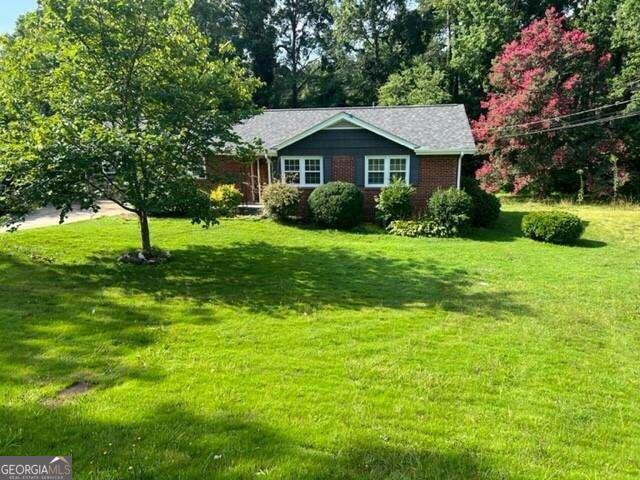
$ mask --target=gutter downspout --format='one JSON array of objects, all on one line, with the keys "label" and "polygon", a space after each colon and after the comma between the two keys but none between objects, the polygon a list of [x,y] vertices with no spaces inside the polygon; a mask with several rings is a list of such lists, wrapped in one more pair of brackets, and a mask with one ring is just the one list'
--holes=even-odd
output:
[{"label": "gutter downspout", "polygon": [[457,189],[460,190],[461,186],[461,175],[462,159],[465,153],[461,151],[458,159],[457,172]]}]

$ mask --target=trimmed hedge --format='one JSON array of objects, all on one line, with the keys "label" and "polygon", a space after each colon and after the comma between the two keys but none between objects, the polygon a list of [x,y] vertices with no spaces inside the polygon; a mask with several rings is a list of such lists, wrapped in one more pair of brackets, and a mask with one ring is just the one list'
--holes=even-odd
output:
[{"label": "trimmed hedge", "polygon": [[489,227],[493,225],[499,217],[501,207],[500,200],[494,195],[486,192],[480,188],[479,184],[475,178],[464,178],[462,184],[463,190],[471,196],[473,206],[471,212],[471,216],[470,220],[472,225],[479,227]]},{"label": "trimmed hedge", "polygon": [[266,214],[274,218],[280,220],[285,220],[297,214],[299,205],[299,193],[297,188],[288,184],[277,182],[266,186],[262,193],[262,201],[264,205]]},{"label": "trimmed hedge", "polygon": [[360,222],[363,205],[363,198],[362,194],[354,184],[345,182],[330,182],[316,188],[309,197],[308,202],[311,216],[315,223],[322,226],[334,228],[350,228],[356,225]]},{"label": "trimmed hedge", "polygon": [[580,237],[584,231],[584,224],[580,218],[570,213],[561,211],[541,211],[529,213],[523,217],[521,227],[524,236],[535,240],[540,241],[558,244],[571,244],[576,242]]},{"label": "trimmed hedge", "polygon": [[473,206],[471,197],[465,192],[454,188],[443,190],[437,190],[430,198],[428,202],[428,211],[430,220],[432,220],[446,232],[448,236],[455,236],[460,234],[469,223]]},{"label": "trimmed hedge", "polygon": [[384,226],[388,225],[391,221],[407,219],[411,217],[412,213],[412,209],[411,198],[415,190],[412,186],[408,185],[400,179],[396,179],[391,185],[382,189],[380,193],[376,198],[376,214],[377,218]]}]

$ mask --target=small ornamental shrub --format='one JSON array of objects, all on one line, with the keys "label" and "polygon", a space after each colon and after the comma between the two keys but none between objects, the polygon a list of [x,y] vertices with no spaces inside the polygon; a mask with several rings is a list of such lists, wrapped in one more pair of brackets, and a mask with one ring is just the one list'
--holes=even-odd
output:
[{"label": "small ornamental shrub", "polygon": [[319,225],[334,228],[350,228],[358,224],[361,218],[363,203],[363,199],[362,194],[354,184],[345,182],[331,182],[320,186],[311,193],[308,200],[310,212],[313,220]]},{"label": "small ornamental shrub", "polygon": [[226,216],[233,216],[235,215],[240,204],[242,203],[243,197],[242,193],[232,184],[223,184],[214,188],[210,195],[210,199],[213,207],[219,215]]},{"label": "small ornamental shrub", "polygon": [[299,205],[299,193],[297,188],[288,184],[277,182],[266,186],[263,191],[262,196],[262,200],[267,214],[272,217],[279,220],[284,220],[297,214]]},{"label": "small ornamental shrub", "polygon": [[435,222],[447,232],[447,236],[455,236],[460,234],[469,223],[473,206],[471,197],[464,191],[451,188],[449,189],[436,191],[430,198],[428,202],[428,209],[429,219]]},{"label": "small ornamental shrub", "polygon": [[412,186],[408,185],[400,179],[396,179],[391,185],[382,189],[379,195],[376,199],[376,215],[379,221],[385,226],[390,222],[396,220],[403,220],[411,217],[412,211],[411,198],[415,190]]},{"label": "small ornamental shrub", "polygon": [[580,237],[584,230],[584,225],[580,218],[567,212],[559,211],[543,211],[529,213],[523,217],[521,228],[524,236],[538,241],[560,244],[571,244],[576,242]]},{"label": "small ornamental shrub", "polygon": [[483,190],[479,185],[478,181],[474,178],[465,178],[462,185],[463,189],[472,198],[471,224],[478,227],[490,227],[496,222],[499,216],[501,207],[500,200],[494,195]]},{"label": "small ornamental shrub", "polygon": [[449,236],[449,232],[435,221],[427,219],[420,220],[395,220],[390,223],[387,228],[387,232],[396,235],[410,237],[445,237]]}]

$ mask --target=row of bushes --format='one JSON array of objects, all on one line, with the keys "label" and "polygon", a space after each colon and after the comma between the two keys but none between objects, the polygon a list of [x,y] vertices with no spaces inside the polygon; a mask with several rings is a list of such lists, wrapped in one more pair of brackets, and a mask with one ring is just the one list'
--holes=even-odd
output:
[{"label": "row of bushes", "polygon": [[[393,234],[412,237],[424,236],[437,237],[449,237],[461,234],[468,225],[488,227],[495,223],[500,213],[500,202],[496,197],[483,191],[473,179],[465,179],[462,190],[450,189],[437,191],[429,198],[425,217],[411,220],[413,187],[399,180],[382,190],[376,201],[376,212],[378,220]],[[335,228],[351,228],[359,222],[363,204],[362,194],[354,184],[343,182],[332,182],[316,188],[309,197],[309,208],[312,218],[318,225]],[[531,212],[523,218],[521,227],[524,236],[540,241],[563,244],[574,243],[584,232],[584,224],[577,216],[564,212]],[[281,183],[275,183],[266,187],[263,194],[263,201],[268,214],[282,220],[296,215],[299,207],[299,193],[295,187]],[[234,215],[242,200],[242,193],[233,185],[220,185],[212,191],[210,197],[213,206],[223,216]]]},{"label": "row of bushes", "polygon": [[419,219],[409,220],[411,211],[398,209],[400,198],[409,203],[413,192],[412,188],[402,184],[395,183],[381,192],[377,204],[378,210],[381,214],[384,221],[388,223],[387,230],[391,233],[404,236],[421,236],[444,237],[457,236],[464,232],[468,226],[491,227],[499,217],[500,209],[500,202],[498,198],[482,190],[474,179],[466,179],[461,190],[454,189],[440,190],[435,192],[428,201],[425,216]]},{"label": "row of bushes", "polygon": [[[468,224],[486,227],[494,223],[500,213],[500,204],[497,198],[481,190],[476,184],[470,183],[465,185],[465,190],[449,189],[436,192],[429,200],[427,207],[427,216],[418,220],[410,220],[413,212],[412,203],[414,188],[401,181],[397,181],[382,190],[376,200],[376,218],[389,232],[401,235],[422,236],[454,236],[460,234]],[[309,210],[312,220],[318,225],[335,228],[350,228],[360,222],[363,204],[362,192],[353,184],[344,182],[331,182],[314,189],[308,200]],[[263,202],[268,214],[279,219],[284,219],[296,214],[298,210],[298,190],[286,184],[277,183],[266,187],[263,196]]]}]

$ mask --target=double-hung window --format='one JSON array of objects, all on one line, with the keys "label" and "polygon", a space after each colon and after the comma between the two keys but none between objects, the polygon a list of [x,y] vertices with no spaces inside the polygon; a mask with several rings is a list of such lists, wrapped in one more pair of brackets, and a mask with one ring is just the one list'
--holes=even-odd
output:
[{"label": "double-hung window", "polygon": [[399,179],[408,184],[409,182],[409,156],[396,155],[384,156],[371,155],[365,157],[365,187],[382,187],[387,186],[397,179]]},{"label": "double-hung window", "polygon": [[323,183],[323,164],[322,157],[292,157],[281,157],[281,165],[282,177],[285,183],[291,184],[304,187],[311,186],[317,186]]}]

